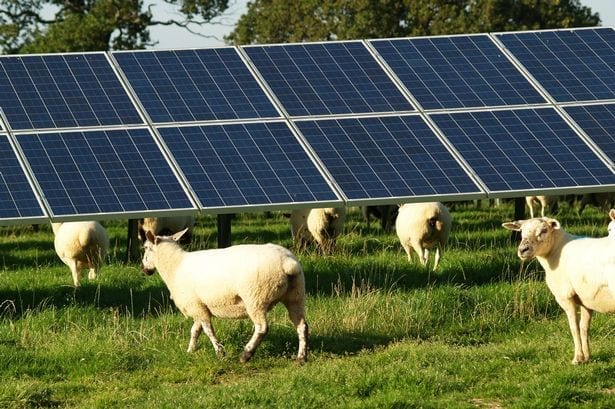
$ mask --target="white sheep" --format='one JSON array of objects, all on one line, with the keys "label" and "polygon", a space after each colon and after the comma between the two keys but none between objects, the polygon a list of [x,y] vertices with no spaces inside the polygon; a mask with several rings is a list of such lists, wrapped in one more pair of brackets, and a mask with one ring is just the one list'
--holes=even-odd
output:
[{"label": "white sheep", "polygon": [[84,221],[78,222],[52,223],[52,228],[55,236],[54,241],[55,250],[60,259],[70,268],[72,275],[75,288],[80,286],[81,274],[82,269],[89,269],[89,279],[95,279],[104,259],[106,258],[109,247],[109,238],[107,232],[101,224],[95,221]]},{"label": "white sheep", "polygon": [[140,240],[144,242],[146,238],[145,231],[151,231],[155,235],[171,235],[180,231],[188,227],[188,231],[182,238],[182,243],[187,245],[191,240],[191,233],[195,223],[195,218],[192,216],[173,216],[171,217],[159,217],[139,219],[138,224],[138,235]]},{"label": "white sheep", "polygon": [[305,281],[302,268],[296,257],[288,249],[272,244],[247,244],[218,249],[203,250],[190,252],[184,251],[177,242],[187,229],[168,237],[154,236],[150,231],[146,232],[142,268],[145,274],[150,275],[157,269],[168,288],[175,304],[184,315],[193,319],[188,352],[195,351],[198,338],[202,330],[208,336],[218,356],[223,354],[224,349],[216,337],[211,321],[212,316],[223,318],[250,318],[254,324],[254,334],[244,348],[240,361],[245,362],[249,360],[268,331],[267,312],[280,301],[285,305],[299,337],[298,362],[307,361],[307,348],[308,328],[305,318]]},{"label": "white sheep", "polygon": [[431,202],[429,203],[415,203],[402,205],[399,209],[396,221],[396,231],[401,244],[407,254],[409,262],[412,260],[412,249],[418,254],[421,263],[426,267],[428,260],[429,250],[436,247],[433,269],[435,271],[437,267],[450,233],[452,222],[452,218],[447,208],[441,202]]},{"label": "white sheep", "polygon": [[[536,258],[545,271],[547,285],[566,314],[574,342],[573,364],[585,362],[590,359],[589,339],[589,328],[592,312],[615,312],[615,241],[607,237],[599,238],[584,238],[572,235],[564,231],[558,220],[550,218],[536,218],[503,223],[504,228],[521,232],[521,241],[518,247],[518,256],[524,261]],[[580,309],[580,321],[577,316],[577,309]]]},{"label": "white sheep", "polygon": [[615,209],[610,209],[609,213],[610,221],[607,228],[608,232],[608,237],[610,237],[615,238]]},{"label": "white sheep", "polygon": [[541,216],[545,217],[545,210],[549,205],[552,199],[549,196],[540,195],[536,196],[525,196],[526,204],[530,211],[530,217],[534,219],[534,205],[538,203],[541,207]]},{"label": "white sheep", "polygon": [[314,240],[322,251],[327,252],[331,252],[335,245],[337,239],[342,232],[346,214],[345,208],[331,208],[299,209],[293,210],[290,217],[291,227],[291,232],[296,249],[301,249]]}]

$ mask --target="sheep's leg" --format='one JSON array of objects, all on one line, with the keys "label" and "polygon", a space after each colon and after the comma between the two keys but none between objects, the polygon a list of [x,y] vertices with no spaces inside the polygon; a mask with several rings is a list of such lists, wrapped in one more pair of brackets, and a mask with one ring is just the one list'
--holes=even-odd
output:
[{"label": "sheep's leg", "polygon": [[420,261],[423,266],[426,266],[428,261],[429,254],[429,250],[427,248],[423,248],[419,254],[420,256]]},{"label": "sheep's leg", "polygon": [[436,271],[438,265],[440,260],[441,255],[441,251],[440,246],[437,246],[436,249],[434,259],[433,271]]},{"label": "sheep's leg", "polygon": [[224,355],[224,348],[222,344],[218,340],[216,336],[210,319],[206,319],[201,321],[202,327],[205,333],[209,338],[216,353],[219,358]]},{"label": "sheep's leg", "polygon": [[81,275],[81,272],[79,268],[78,269],[78,264],[76,260],[72,260],[72,261],[69,265],[71,272],[75,288],[80,286]]},{"label": "sheep's leg", "polygon": [[240,358],[240,362],[244,363],[250,360],[254,353],[256,349],[260,344],[268,331],[268,325],[266,319],[266,313],[267,309],[263,307],[262,309],[249,313],[250,317],[254,324],[254,332],[251,338],[244,348],[244,350]]},{"label": "sheep's leg", "polygon": [[402,248],[403,246],[405,253],[406,251],[407,257],[409,262],[412,262],[412,251],[413,251],[410,245],[406,243],[402,243]]},{"label": "sheep's leg", "polygon": [[589,329],[592,316],[592,310],[588,309],[582,305],[580,308],[581,313],[580,320],[580,327],[581,345],[584,358],[583,362],[587,362],[590,358],[589,337]]},{"label": "sheep's leg", "polygon": [[572,362],[574,364],[585,362],[585,357],[583,352],[576,309],[576,304],[571,300],[566,300],[566,302],[562,304],[568,319],[569,327],[573,338],[574,346],[574,356]]},{"label": "sheep's leg", "polygon": [[191,335],[187,352],[188,352],[190,353],[196,351],[197,341],[201,333],[203,328],[202,326],[202,322],[198,320],[195,320],[192,326],[191,331]]},{"label": "sheep's leg", "polygon": [[309,333],[308,326],[305,320],[305,315],[303,302],[292,303],[290,302],[285,305],[289,313],[289,317],[296,329],[298,335],[299,343],[297,358],[297,362],[304,363],[307,361],[308,344],[308,339]]}]

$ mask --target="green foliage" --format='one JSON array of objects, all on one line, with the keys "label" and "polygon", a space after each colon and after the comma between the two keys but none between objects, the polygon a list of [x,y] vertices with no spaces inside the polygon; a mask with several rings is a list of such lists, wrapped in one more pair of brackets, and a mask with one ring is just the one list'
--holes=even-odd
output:
[{"label": "green foliage", "polygon": [[581,5],[579,0],[414,0],[352,0],[340,0],[322,1],[310,0],[291,2],[283,0],[256,0],[248,2],[247,13],[241,16],[234,31],[226,37],[227,41],[236,44],[339,40],[464,33],[504,31],[527,29],[565,28],[597,25],[600,21],[598,15],[591,12],[590,8]]},{"label": "green foliage", "polygon": [[[394,233],[388,234],[373,226],[369,230],[356,209],[350,209],[345,232],[333,254],[324,256],[311,247],[298,254],[305,271],[308,290],[308,321],[311,329],[309,363],[299,367],[292,359],[298,340],[282,305],[270,312],[270,331],[251,362],[240,365],[238,358],[253,329],[249,320],[214,320],[217,334],[226,348],[226,357],[218,359],[204,335],[199,341],[200,349],[191,355],[186,352],[191,323],[176,310],[159,275],[144,277],[137,264],[125,264],[126,221],[105,221],[112,245],[109,261],[95,282],[84,278],[81,289],[73,289],[69,270],[55,256],[50,227],[13,226],[0,229],[0,408],[58,407],[77,408],[227,407],[292,408],[519,407],[612,407],[615,403],[615,346],[611,341],[615,332],[615,316],[596,314],[592,324],[593,357],[590,364],[571,366],[572,345],[566,319],[543,282],[542,271],[535,262],[522,266],[502,222],[513,219],[511,205],[478,208],[458,204],[452,212],[454,221],[452,236],[437,272],[424,269],[416,259],[409,263]],[[291,247],[289,220],[279,213],[267,214],[239,214],[233,221],[233,243],[275,242]],[[565,205],[558,216],[567,230],[581,235],[605,235],[608,217],[603,209],[587,208],[581,217]],[[215,217],[199,217],[191,249],[216,247]]]},{"label": "green foliage", "polygon": [[186,27],[191,23],[201,25],[222,14],[228,8],[228,0],[165,0],[168,4],[177,5],[184,17],[178,20],[155,20],[148,3],[141,0],[94,0],[90,1],[72,0],[67,1],[51,0],[30,0],[26,1],[0,0],[0,48],[5,53],[31,53],[136,49],[144,48],[152,43],[149,33],[149,27],[160,24]]}]

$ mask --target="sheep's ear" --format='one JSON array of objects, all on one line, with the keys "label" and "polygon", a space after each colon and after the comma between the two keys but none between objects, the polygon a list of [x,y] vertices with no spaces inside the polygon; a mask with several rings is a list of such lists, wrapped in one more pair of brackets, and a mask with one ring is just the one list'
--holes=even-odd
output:
[{"label": "sheep's ear", "polygon": [[559,221],[555,219],[550,218],[546,218],[546,221],[547,223],[552,229],[557,230],[561,228],[561,225]]},{"label": "sheep's ear", "polygon": [[615,221],[615,209],[610,209],[609,214],[610,219],[613,221]]},{"label": "sheep's ear", "polygon": [[519,221],[507,222],[503,223],[502,226],[508,230],[515,231],[521,231],[521,227],[525,220],[517,220]]},{"label": "sheep's ear", "polygon": [[181,231],[178,232],[171,236],[172,239],[177,242],[189,229],[190,228],[186,228]]},{"label": "sheep's ear", "polygon": [[145,232],[145,234],[147,241],[152,242],[150,243],[155,243],[155,238],[154,234],[150,231],[149,230]]}]

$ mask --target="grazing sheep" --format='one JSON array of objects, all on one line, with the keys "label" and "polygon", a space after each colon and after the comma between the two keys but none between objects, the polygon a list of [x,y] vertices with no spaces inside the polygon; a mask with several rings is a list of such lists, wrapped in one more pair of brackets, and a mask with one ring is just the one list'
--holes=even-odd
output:
[{"label": "grazing sheep", "polygon": [[396,228],[397,234],[402,245],[408,256],[408,260],[412,261],[412,248],[418,255],[421,263],[426,267],[428,260],[429,250],[436,247],[433,269],[435,271],[437,267],[450,233],[452,223],[452,219],[448,210],[442,203],[436,202],[422,203],[404,204],[399,209],[396,221]]},{"label": "grazing sheep", "polygon": [[81,269],[89,268],[89,279],[95,279],[104,259],[107,255],[109,247],[109,238],[107,233],[103,226],[99,223],[94,221],[85,221],[81,222],[52,223],[52,228],[55,236],[54,241],[55,250],[60,259],[70,268],[72,275],[75,288],[80,286],[81,274]]},{"label": "grazing sheep", "polygon": [[238,245],[225,248],[188,252],[183,250],[177,242],[187,229],[170,236],[155,236],[147,230],[142,263],[143,272],[150,276],[157,269],[168,288],[175,304],[184,315],[193,319],[188,352],[195,350],[198,337],[202,330],[208,336],[218,356],[223,355],[223,347],[216,338],[211,321],[212,316],[223,318],[250,318],[254,324],[254,332],[239,360],[244,363],[250,359],[266,334],[268,329],[266,316],[268,311],[280,301],[285,305],[299,337],[298,362],[307,361],[307,348],[308,328],[305,318],[305,282],[302,268],[295,256],[287,249],[273,244],[251,245]]},{"label": "grazing sheep", "polygon": [[[524,261],[536,258],[545,270],[547,285],[566,314],[574,342],[573,364],[585,362],[590,359],[589,339],[589,329],[592,312],[615,312],[615,241],[607,237],[599,238],[583,238],[566,233],[557,219],[547,218],[536,218],[503,223],[504,228],[521,232],[521,242],[518,247],[518,256]],[[580,308],[580,321],[577,317],[577,312]]]},{"label": "grazing sheep", "polygon": [[320,249],[326,253],[331,252],[335,246],[336,240],[342,232],[346,213],[344,208],[320,208],[316,209],[303,209],[293,210],[290,217],[292,238],[297,249],[303,249],[308,244],[313,241],[317,243]]},{"label": "grazing sheep", "polygon": [[611,237],[615,238],[615,209],[611,209],[609,212],[610,221],[607,230],[608,228],[608,236]]},{"label": "grazing sheep", "polygon": [[381,205],[379,206],[365,206],[361,208],[363,216],[369,230],[370,224],[370,220],[372,216],[379,219],[381,227],[385,232],[390,232],[394,225],[397,215],[398,210],[398,206],[394,205]]},{"label": "grazing sheep", "polygon": [[146,231],[150,231],[155,235],[167,235],[169,236],[182,230],[188,227],[188,231],[182,238],[182,244],[187,244],[191,242],[191,235],[195,222],[194,216],[175,216],[173,217],[164,217],[139,219],[138,224],[138,232],[139,238],[143,243],[146,239]]}]

